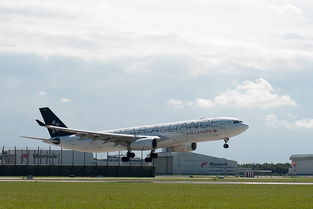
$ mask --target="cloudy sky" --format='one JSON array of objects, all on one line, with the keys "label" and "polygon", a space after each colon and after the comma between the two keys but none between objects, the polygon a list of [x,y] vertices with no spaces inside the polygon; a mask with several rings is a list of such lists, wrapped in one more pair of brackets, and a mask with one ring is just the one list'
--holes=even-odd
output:
[{"label": "cloudy sky", "polygon": [[230,149],[224,150],[221,141],[200,143],[196,152],[204,154],[233,159],[240,163],[249,162],[288,162],[291,154],[313,153],[313,99],[311,90],[313,86],[313,3],[308,0],[269,0],[251,1],[247,0],[229,1],[224,0],[164,1],[135,0],[131,1],[109,0],[93,0],[89,1],[71,0],[27,0],[14,0],[0,2],[0,116],[1,146],[35,147],[44,145],[40,142],[19,138],[20,135],[46,137],[49,133],[36,125],[34,119],[41,118],[38,108],[42,106],[49,106],[59,115],[68,126],[75,128],[98,130],[218,116],[237,117],[251,125],[247,132],[230,140]]}]

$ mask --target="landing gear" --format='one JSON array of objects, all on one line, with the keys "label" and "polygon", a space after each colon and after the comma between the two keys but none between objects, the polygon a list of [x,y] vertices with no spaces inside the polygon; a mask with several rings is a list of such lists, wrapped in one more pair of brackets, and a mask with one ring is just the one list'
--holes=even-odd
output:
[{"label": "landing gear", "polygon": [[152,158],[158,158],[158,153],[151,153],[150,156]]},{"label": "landing gear", "polygon": [[145,158],[145,162],[152,162],[153,157],[154,158],[158,158],[158,154],[154,152],[156,151],[154,150],[152,150],[148,157]]},{"label": "landing gear", "polygon": [[134,158],[135,157],[135,153],[134,153],[130,151],[128,151],[126,155],[127,156],[125,156],[121,158],[122,162],[127,162],[131,159],[129,158]]},{"label": "landing gear", "polygon": [[127,157],[130,158],[134,158],[135,157],[135,153],[128,151],[127,153]]},{"label": "landing gear", "polygon": [[229,145],[227,144],[229,140],[229,138],[226,138],[224,139],[225,143],[223,146],[225,149],[229,148]]},{"label": "landing gear", "polygon": [[125,156],[121,158],[122,162],[128,162],[129,161],[129,157],[125,157]]}]

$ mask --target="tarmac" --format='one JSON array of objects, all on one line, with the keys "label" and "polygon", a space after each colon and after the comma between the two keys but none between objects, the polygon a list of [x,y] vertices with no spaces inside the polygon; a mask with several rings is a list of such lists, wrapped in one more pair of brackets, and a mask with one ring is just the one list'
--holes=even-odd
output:
[{"label": "tarmac", "polygon": [[213,184],[211,185],[223,184],[252,185],[309,185],[313,186],[313,182],[279,182],[245,181],[206,181],[200,180],[202,181],[190,180],[186,181],[182,180],[165,180],[143,179],[125,179],[119,180],[115,178],[109,179],[104,179],[82,178],[30,178],[32,177],[24,178],[14,178],[9,177],[5,178],[0,178],[0,182],[43,182],[66,183],[146,183],[169,184]]}]

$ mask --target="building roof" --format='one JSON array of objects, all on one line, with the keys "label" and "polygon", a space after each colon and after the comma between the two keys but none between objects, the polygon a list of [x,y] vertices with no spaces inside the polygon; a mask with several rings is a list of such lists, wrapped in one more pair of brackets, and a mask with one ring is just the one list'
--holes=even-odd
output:
[{"label": "building roof", "polygon": [[159,157],[171,156],[175,157],[174,156],[184,157],[182,156],[186,157],[190,157],[203,158],[207,159],[210,158],[210,159],[215,161],[217,160],[222,161],[220,160],[224,161],[227,160],[225,161],[230,161],[234,163],[237,163],[237,161],[232,160],[224,158],[215,157],[202,154],[191,152],[162,152],[158,153]]},{"label": "building roof", "polygon": [[309,159],[313,159],[313,154],[294,154],[290,156],[290,160],[296,160],[296,159],[300,160],[303,159],[301,160]]}]

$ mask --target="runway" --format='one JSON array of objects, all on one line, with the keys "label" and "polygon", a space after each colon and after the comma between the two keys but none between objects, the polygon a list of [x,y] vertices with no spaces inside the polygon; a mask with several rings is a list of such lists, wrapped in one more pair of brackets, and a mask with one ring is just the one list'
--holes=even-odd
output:
[{"label": "runway", "polygon": [[125,179],[121,180],[113,179],[97,179],[75,178],[64,178],[66,179],[58,178],[38,178],[34,179],[12,178],[0,178],[0,182],[41,182],[64,183],[145,183],[168,184],[200,184],[204,185],[205,184],[210,185],[208,184],[214,185],[221,184],[226,185],[224,184],[228,184],[255,185],[304,185],[313,186],[313,182],[277,182],[255,181],[204,181],[190,180],[186,181],[182,180],[155,180],[151,179],[147,180],[147,179],[138,180],[138,179],[134,180],[130,179],[126,180]]}]

